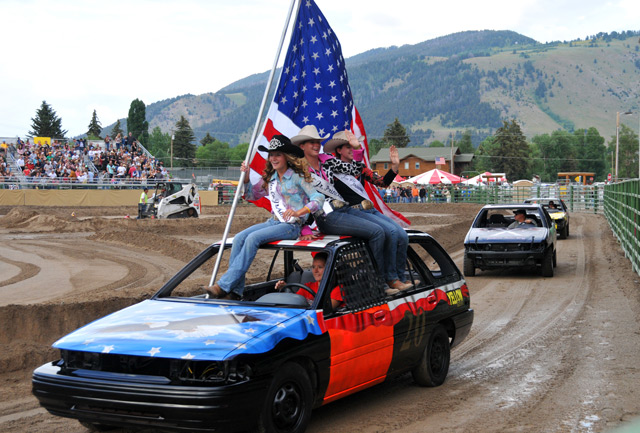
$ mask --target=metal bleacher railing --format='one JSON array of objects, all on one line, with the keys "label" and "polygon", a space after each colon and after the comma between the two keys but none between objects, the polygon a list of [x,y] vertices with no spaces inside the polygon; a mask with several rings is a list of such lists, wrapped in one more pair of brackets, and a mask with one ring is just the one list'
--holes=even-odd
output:
[{"label": "metal bleacher railing", "polygon": [[614,234],[618,240],[626,256],[630,261],[635,272],[640,274],[640,179],[633,179],[605,186],[604,203],[604,214]]}]

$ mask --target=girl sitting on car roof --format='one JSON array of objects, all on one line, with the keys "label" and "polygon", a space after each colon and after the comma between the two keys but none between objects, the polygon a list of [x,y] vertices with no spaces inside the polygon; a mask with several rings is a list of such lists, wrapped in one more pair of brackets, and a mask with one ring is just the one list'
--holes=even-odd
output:
[{"label": "girl sitting on car roof", "polygon": [[[324,196],[313,188],[310,175],[303,158],[304,154],[298,146],[294,146],[286,136],[276,134],[270,141],[268,148],[261,145],[257,149],[269,153],[262,181],[255,185],[251,184],[247,173],[245,180],[246,199],[255,200],[266,196],[270,200],[273,216],[266,222],[252,226],[234,236],[232,249],[229,259],[229,267],[226,273],[220,277],[214,285],[206,288],[210,297],[221,299],[241,299],[244,289],[244,277],[257,252],[259,245],[277,240],[298,239],[302,227],[309,215],[321,209],[324,202]],[[245,174],[249,170],[243,161],[241,169]]]}]

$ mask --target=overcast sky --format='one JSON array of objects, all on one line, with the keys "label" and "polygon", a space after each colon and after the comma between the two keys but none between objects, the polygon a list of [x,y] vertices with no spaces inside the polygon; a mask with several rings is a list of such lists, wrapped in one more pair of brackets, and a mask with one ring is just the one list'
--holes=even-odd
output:
[{"label": "overcast sky", "polygon": [[[0,137],[24,137],[31,128],[31,119],[45,99],[62,119],[62,126],[73,136],[86,132],[94,108],[104,127],[127,115],[131,101],[139,97],[146,104],[188,93],[199,94],[215,91],[239,79],[271,69],[291,0],[76,0],[0,0],[1,57],[0,80]],[[512,30],[541,42],[581,38],[601,32],[640,30],[640,0],[487,0],[454,0],[435,2],[420,0],[315,0],[340,40],[346,58],[373,48],[413,44],[460,31],[473,30]]]}]

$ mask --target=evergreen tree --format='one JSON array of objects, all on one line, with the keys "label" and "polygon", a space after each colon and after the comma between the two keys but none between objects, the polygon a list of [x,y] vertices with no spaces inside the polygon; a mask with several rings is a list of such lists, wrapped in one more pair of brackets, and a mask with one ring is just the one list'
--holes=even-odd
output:
[{"label": "evergreen tree", "polygon": [[196,146],[194,142],[196,138],[192,129],[187,119],[183,115],[175,125],[176,129],[173,142],[173,158],[178,161],[174,161],[174,165],[190,167],[194,166],[194,161],[196,154]]},{"label": "evergreen tree", "polygon": [[511,122],[503,121],[503,126],[497,129],[496,133],[493,140],[497,146],[491,157],[491,164],[496,172],[504,172],[509,180],[513,180],[529,178],[528,162],[529,158],[529,147],[525,137],[518,123],[513,119]]},{"label": "evergreen tree", "polygon": [[208,131],[206,135],[201,141],[200,139],[200,143],[202,146],[206,146],[207,144],[215,142],[216,140],[215,138],[211,136],[209,132]]},{"label": "evergreen tree", "polygon": [[97,116],[96,110],[94,109],[93,113],[92,118],[89,125],[88,126],[87,136],[90,138],[97,139],[101,139],[100,135],[102,130],[101,122],[99,120]]},{"label": "evergreen tree", "polygon": [[398,148],[402,148],[406,147],[410,140],[405,127],[400,123],[397,117],[396,117],[393,123],[387,125],[384,134],[383,139],[389,146],[394,145]]},{"label": "evergreen tree", "polygon": [[438,140],[435,140],[429,144],[429,147],[434,148],[441,148],[445,147],[444,143]]},{"label": "evergreen tree", "polygon": [[127,119],[127,128],[129,132],[145,146],[148,142],[148,128],[149,126],[146,120],[146,108],[144,102],[138,99],[134,99],[131,103]]},{"label": "evergreen tree", "polygon": [[32,120],[32,130],[28,134],[35,137],[41,137],[64,138],[68,131],[61,128],[61,119],[57,117],[56,113],[46,101],[43,101],[40,108],[37,110],[36,115]]},{"label": "evergreen tree", "polygon": [[119,133],[124,136],[124,132],[121,127],[120,119],[118,119],[114,125],[111,131],[111,135],[114,140],[118,133]]}]

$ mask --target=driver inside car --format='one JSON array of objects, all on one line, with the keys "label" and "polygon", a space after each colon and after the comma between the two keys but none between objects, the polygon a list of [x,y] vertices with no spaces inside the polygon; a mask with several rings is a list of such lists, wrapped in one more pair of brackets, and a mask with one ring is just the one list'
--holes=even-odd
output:
[{"label": "driver inside car", "polygon": [[[311,270],[315,281],[303,284],[308,287],[310,291],[300,288],[296,294],[301,295],[308,299],[310,303],[315,298],[311,293],[317,294],[320,282],[323,276],[328,256],[327,253],[319,252],[313,258]],[[339,286],[336,286],[331,292],[331,302],[333,310],[337,309],[344,305],[344,303]],[[279,291],[288,284],[283,280],[279,280],[275,285],[275,289]]]}]

